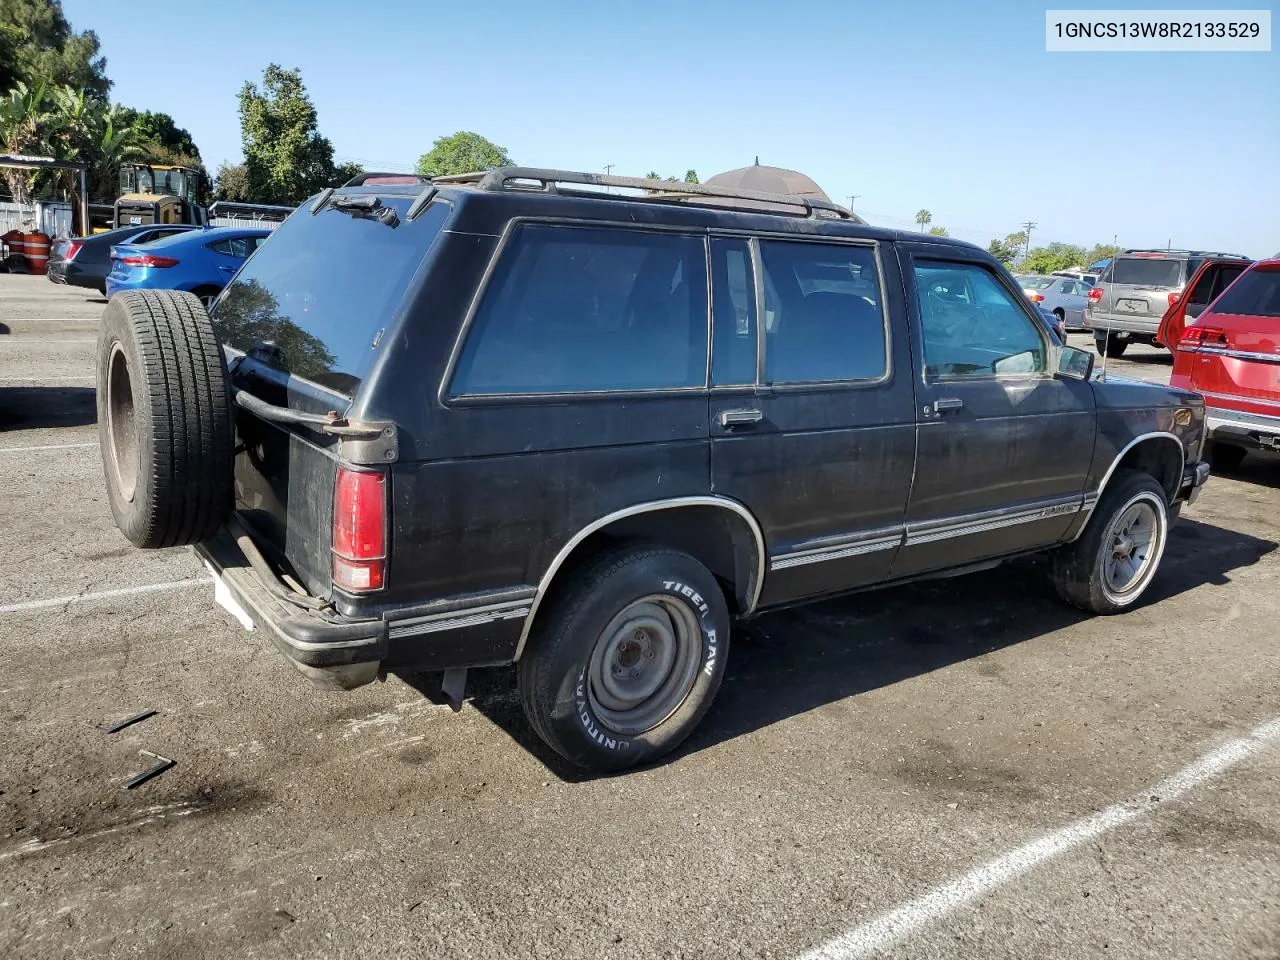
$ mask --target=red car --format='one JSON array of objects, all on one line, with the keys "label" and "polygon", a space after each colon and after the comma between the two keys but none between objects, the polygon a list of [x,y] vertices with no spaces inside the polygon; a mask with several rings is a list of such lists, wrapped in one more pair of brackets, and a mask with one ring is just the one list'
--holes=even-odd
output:
[{"label": "red car", "polygon": [[1171,384],[1201,393],[1206,399],[1206,428],[1209,440],[1210,460],[1215,469],[1230,470],[1238,466],[1249,449],[1280,450],[1280,256],[1252,264],[1197,317],[1186,325],[1176,346]]}]

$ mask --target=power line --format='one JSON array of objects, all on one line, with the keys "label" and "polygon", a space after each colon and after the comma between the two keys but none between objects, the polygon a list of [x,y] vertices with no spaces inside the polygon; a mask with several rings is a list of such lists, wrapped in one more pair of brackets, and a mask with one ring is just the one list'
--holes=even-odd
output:
[{"label": "power line", "polygon": [[1025,232],[1025,242],[1024,263],[1029,256],[1030,242],[1032,231],[1038,224],[1033,221],[1027,221],[1022,224]]}]

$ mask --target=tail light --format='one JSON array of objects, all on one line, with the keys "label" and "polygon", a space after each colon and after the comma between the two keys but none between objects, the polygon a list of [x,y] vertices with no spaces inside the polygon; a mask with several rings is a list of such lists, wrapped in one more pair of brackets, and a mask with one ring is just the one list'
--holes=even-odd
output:
[{"label": "tail light", "polygon": [[1044,295],[1037,293],[1028,294],[1030,300],[1035,303],[1042,303],[1045,299]]},{"label": "tail light", "polygon": [[1093,286],[1088,292],[1087,296],[1089,301],[1094,304],[1099,303],[1103,295],[1103,288],[1099,286]]},{"label": "tail light", "polygon": [[1175,306],[1181,298],[1181,293],[1176,291],[1168,293],[1168,305],[1171,307]]},{"label": "tail light", "polygon": [[1222,346],[1227,344],[1227,338],[1226,333],[1223,329],[1215,327],[1203,327],[1195,324],[1185,327],[1179,345],[1179,349],[1195,350],[1207,346]]},{"label": "tail light", "polygon": [[149,255],[132,255],[121,258],[120,262],[126,265],[132,266],[166,268],[177,265],[180,261],[174,258],[147,254]]},{"label": "tail light", "polygon": [[386,537],[386,487],[384,473],[338,468],[335,487],[332,549],[333,557],[332,575],[335,586],[353,592],[365,592],[383,589],[385,578]]},{"label": "tail light", "polygon": [[66,261],[72,261],[78,253],[83,245],[81,242],[69,242],[65,250],[63,256]]}]

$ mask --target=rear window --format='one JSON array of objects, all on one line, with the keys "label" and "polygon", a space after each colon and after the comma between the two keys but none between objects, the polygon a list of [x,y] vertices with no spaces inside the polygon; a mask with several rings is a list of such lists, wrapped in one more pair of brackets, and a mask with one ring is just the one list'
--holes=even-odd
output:
[{"label": "rear window", "polygon": [[1122,284],[1148,288],[1155,287],[1175,287],[1184,281],[1182,272],[1185,261],[1175,259],[1121,258],[1114,262],[1111,271],[1111,283]]},{"label": "rear window", "polygon": [[1020,285],[1025,289],[1032,289],[1039,290],[1048,288],[1052,286],[1056,283],[1058,278],[1050,276],[1024,276],[1016,278]]},{"label": "rear window", "polygon": [[434,202],[414,221],[405,220],[412,197],[382,197],[382,204],[400,214],[397,227],[329,207],[312,216],[306,203],[290,216],[243,266],[214,310],[213,323],[222,342],[246,353],[257,343],[272,342],[278,348],[279,366],[286,371],[351,396],[374,358],[375,341],[394,316],[413,276],[450,213],[448,204]]},{"label": "rear window", "polygon": [[1241,275],[1212,305],[1212,312],[1218,314],[1229,314],[1275,318],[1280,317],[1280,269],[1253,269]]}]

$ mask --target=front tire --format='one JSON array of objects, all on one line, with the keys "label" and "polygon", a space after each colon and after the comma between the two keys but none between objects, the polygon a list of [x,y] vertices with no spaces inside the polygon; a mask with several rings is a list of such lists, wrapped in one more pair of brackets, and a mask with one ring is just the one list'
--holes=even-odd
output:
[{"label": "front tire", "polygon": [[541,615],[516,671],[523,710],[536,732],[559,756],[593,772],[615,772],[661,757],[682,743],[706,714],[723,678],[729,645],[729,614],[719,583],[706,567],[685,552],[663,547],[633,546],[600,554],[578,571],[572,584],[557,595]]},{"label": "front tire", "polygon": [[1155,478],[1145,472],[1126,470],[1117,474],[1102,496],[1081,536],[1074,542],[1059,549],[1053,556],[1052,580],[1060,596],[1068,603],[1093,614],[1113,614],[1134,606],[1155,578],[1167,540],[1171,521],[1166,493]]}]

